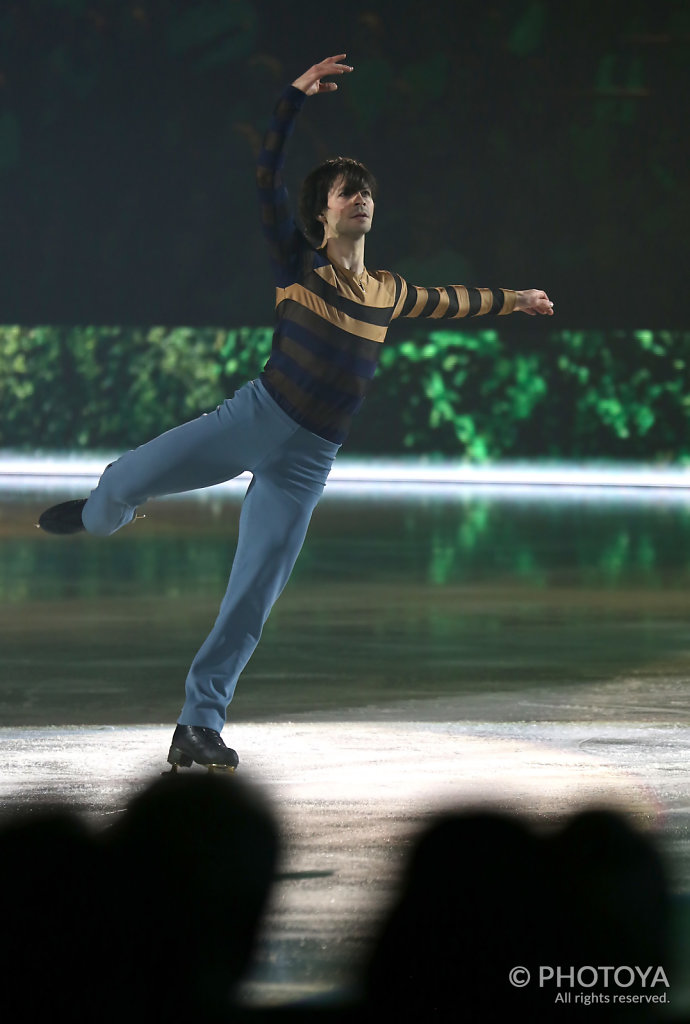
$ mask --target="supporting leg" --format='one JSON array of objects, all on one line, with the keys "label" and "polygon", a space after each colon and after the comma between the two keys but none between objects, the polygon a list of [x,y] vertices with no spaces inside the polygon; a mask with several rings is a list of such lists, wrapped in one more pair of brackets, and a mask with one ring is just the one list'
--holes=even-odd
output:
[{"label": "supporting leg", "polygon": [[241,511],[238,543],[227,590],[214,627],[193,661],[186,683],[186,701],[179,719],[179,724],[200,725],[220,731],[224,725],[226,708],[234,693],[238,678],[257,645],[270,610],[285,586],[302,547],[312,513],[322,492],[338,447],[301,430],[257,469]]}]

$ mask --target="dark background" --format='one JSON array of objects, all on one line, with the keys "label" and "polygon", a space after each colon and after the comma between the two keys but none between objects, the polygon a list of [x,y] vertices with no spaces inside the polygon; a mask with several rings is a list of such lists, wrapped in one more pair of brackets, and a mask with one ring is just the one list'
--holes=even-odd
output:
[{"label": "dark background", "polygon": [[556,303],[561,327],[683,327],[687,325],[685,249],[690,236],[689,151],[690,5],[686,0],[553,3],[522,0],[349,3],[283,2],[276,0],[3,0],[0,17],[0,323],[144,323],[237,325],[271,323],[273,291],[254,201],[253,162],[272,103],[282,86],[326,55],[346,51],[355,69],[336,94],[308,99],[291,145],[287,176],[294,197],[301,178],[316,162],[341,152],[365,160],[380,180],[380,198],[367,252],[368,267],[390,266],[417,283],[544,287]]}]

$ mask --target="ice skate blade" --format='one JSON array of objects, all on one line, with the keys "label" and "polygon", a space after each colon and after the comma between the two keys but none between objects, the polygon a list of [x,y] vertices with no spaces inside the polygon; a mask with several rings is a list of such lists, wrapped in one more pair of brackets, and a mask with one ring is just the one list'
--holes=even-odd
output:
[{"label": "ice skate blade", "polygon": [[200,767],[205,767],[210,772],[234,772],[235,766],[214,762],[206,764],[201,764],[198,762],[194,762],[192,756],[183,752],[180,748],[172,746],[169,752],[167,760],[171,767],[169,771],[165,771],[160,774],[177,774],[179,768],[191,768],[193,763],[200,764]]},{"label": "ice skate blade", "polygon": [[172,766],[171,771],[176,772],[179,767],[191,767],[193,762],[191,757],[178,748],[172,746],[167,757],[168,763]]}]

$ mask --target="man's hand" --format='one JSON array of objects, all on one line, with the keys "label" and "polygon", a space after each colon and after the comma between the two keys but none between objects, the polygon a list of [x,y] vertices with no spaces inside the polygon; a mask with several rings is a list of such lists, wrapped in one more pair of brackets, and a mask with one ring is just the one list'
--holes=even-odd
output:
[{"label": "man's hand", "polygon": [[535,289],[516,291],[516,297],[515,311],[519,310],[533,316],[538,314],[545,315],[553,315],[554,312],[553,305],[544,291]]},{"label": "man's hand", "polygon": [[309,96],[319,93],[334,91],[339,87],[333,82],[325,82],[321,79],[327,76],[351,72],[353,68],[340,62],[347,55],[345,53],[327,58],[321,62],[316,64],[293,82],[293,86],[299,89]]}]

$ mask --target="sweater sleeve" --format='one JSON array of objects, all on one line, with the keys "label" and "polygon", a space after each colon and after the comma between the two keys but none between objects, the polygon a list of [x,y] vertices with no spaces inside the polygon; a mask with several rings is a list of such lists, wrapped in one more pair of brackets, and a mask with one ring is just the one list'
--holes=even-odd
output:
[{"label": "sweater sleeve", "polygon": [[393,313],[392,320],[399,317],[416,318],[451,319],[479,316],[487,314],[506,315],[514,311],[517,296],[515,290],[466,287],[456,285],[424,288],[410,285],[401,277],[395,274],[397,299]]},{"label": "sweater sleeve", "polygon": [[271,265],[278,285],[284,285],[291,276],[300,244],[304,245],[304,237],[298,228],[290,209],[287,190],[283,182],[282,173],[284,164],[286,143],[293,130],[296,117],[307,95],[290,84],[283,92],[277,101],[264,139],[257,163],[256,176],[264,237],[268,244]]}]

